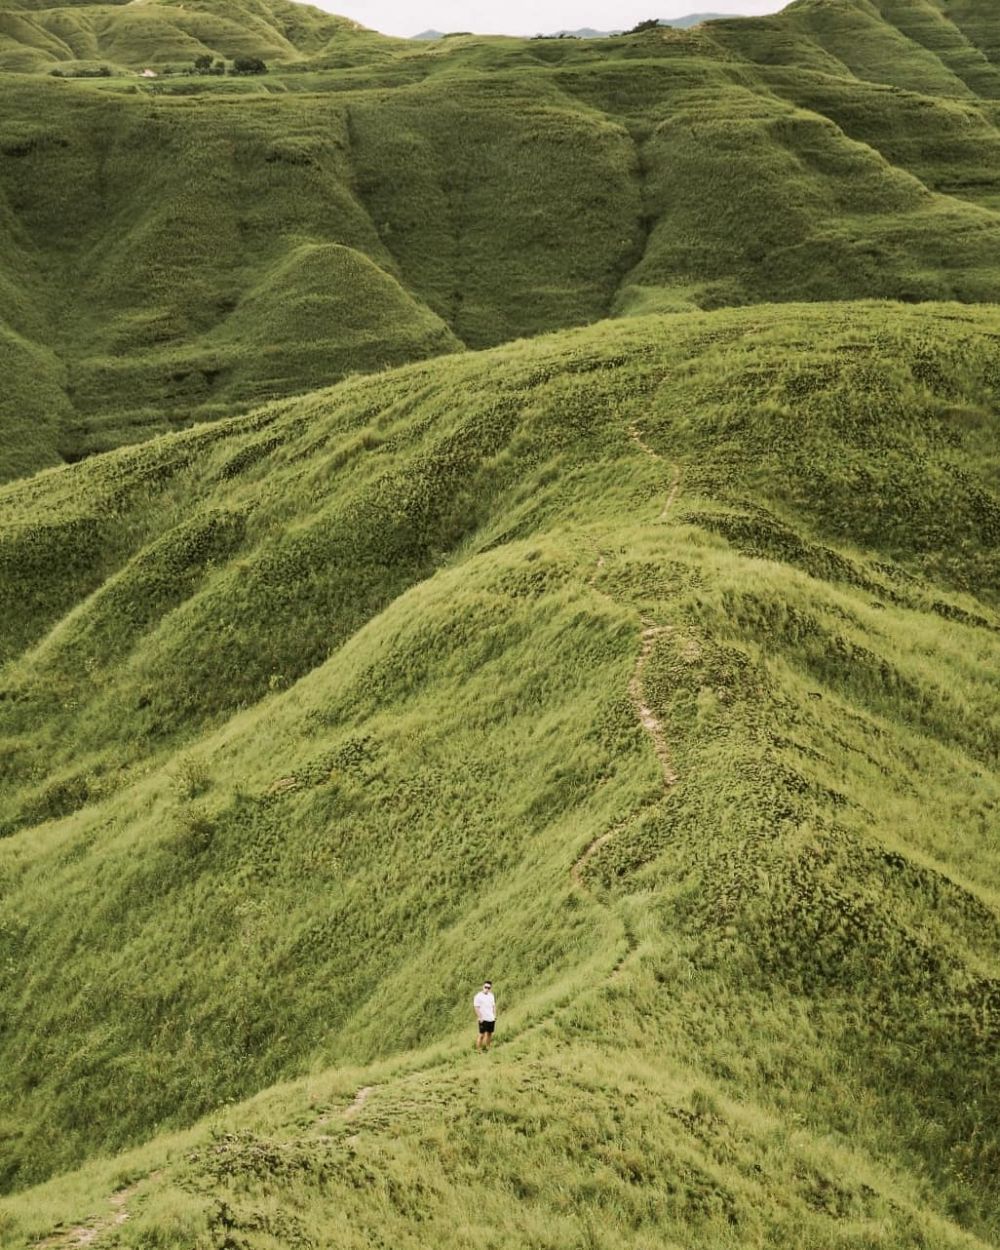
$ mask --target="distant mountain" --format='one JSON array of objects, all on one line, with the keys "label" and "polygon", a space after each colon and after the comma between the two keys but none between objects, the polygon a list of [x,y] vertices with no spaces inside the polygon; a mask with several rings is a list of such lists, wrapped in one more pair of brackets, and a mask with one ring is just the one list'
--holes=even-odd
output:
[{"label": "distant mountain", "polygon": [[[735,16],[731,14],[709,13],[698,13],[672,19],[660,19],[659,25],[685,29],[695,26],[705,21]],[[547,37],[559,37],[588,39],[609,37],[625,33],[620,29],[603,31],[592,28],[580,28],[573,30],[560,30]],[[413,40],[436,40],[445,37],[444,33],[436,30],[430,29],[410,37]]]},{"label": "distant mountain", "polygon": [[590,28],[582,28],[575,30],[561,30],[553,33],[556,37],[589,38],[601,38],[608,37],[622,33],[621,31],[600,31]]},{"label": "distant mountain", "polygon": [[[659,25],[685,29],[692,27],[706,21],[738,16],[733,14],[713,13],[696,13],[672,19],[660,19]],[[602,38],[623,34],[622,30],[601,31],[590,28],[582,28],[575,30],[562,30],[554,32],[556,36],[580,38]],[[430,36],[415,36],[419,38]]]},{"label": "distant mountain", "polygon": [[660,19],[659,25],[685,29],[710,20],[717,20],[739,16],[735,14],[715,13],[696,13],[673,19]]}]

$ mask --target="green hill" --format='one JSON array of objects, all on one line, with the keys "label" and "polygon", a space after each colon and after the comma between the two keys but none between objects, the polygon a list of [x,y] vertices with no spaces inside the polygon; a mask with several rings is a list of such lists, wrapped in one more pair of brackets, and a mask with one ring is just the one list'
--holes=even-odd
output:
[{"label": "green hill", "polygon": [[[1000,293],[996,32],[989,5],[800,0],[773,18],[724,21],[596,41],[454,37],[431,43],[387,39],[318,10],[277,0],[24,9],[0,2],[0,66],[37,72],[0,74],[0,346],[10,382],[2,403],[4,480],[335,382],[346,374],[627,315],[806,300],[995,301]],[[263,55],[273,72],[262,76],[135,75],[145,65],[192,67],[195,56]],[[111,78],[53,79],[45,72],[103,65]],[[377,287],[379,308],[360,312]]]},{"label": "green hill", "polygon": [[[796,0],[781,15],[607,38],[389,40],[308,6],[256,0],[43,7],[0,0],[0,946],[0,1250],[456,1250],[473,1245],[518,1250],[984,1250],[1000,1240],[997,1086],[1000,1031],[1000,700],[1000,368],[1000,23],[987,0]],[[501,1007],[496,1050],[474,1054],[470,997],[491,976]],[[239,54],[268,60],[266,75],[167,72]]]},{"label": "green hill", "polygon": [[108,61],[118,66],[134,68],[191,65],[197,56],[206,54],[227,59],[247,54],[281,62],[294,62],[319,54],[345,66],[384,59],[397,42],[371,33],[350,20],[289,0],[186,0],[180,4],[164,0],[126,0],[98,5],[85,2],[59,6],[4,0],[0,8],[0,68],[20,72],[40,70],[62,63]]},{"label": "green hill", "polygon": [[[21,1247],[92,1218],[98,1238],[124,1246],[463,1244],[495,1228],[516,1246],[988,1246],[997,1236],[995,1084],[1000,891],[992,840],[999,800],[995,310],[842,303],[639,318],[405,367],[45,474],[0,490],[3,787],[3,1184],[9,1192],[147,1138],[139,1152],[7,1198],[0,1245]],[[469,1055],[469,997],[485,973],[496,981],[503,1011],[496,1055]],[[245,1106],[228,1104],[295,1077]]]}]

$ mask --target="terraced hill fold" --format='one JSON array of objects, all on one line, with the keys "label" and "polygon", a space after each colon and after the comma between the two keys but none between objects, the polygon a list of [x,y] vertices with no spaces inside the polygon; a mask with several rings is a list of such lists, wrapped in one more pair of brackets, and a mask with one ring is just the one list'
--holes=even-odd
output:
[{"label": "terraced hill fold", "polygon": [[[986,1246],[997,1236],[996,1110],[1000,895],[996,861],[998,656],[997,333],[995,310],[842,303],[638,318],[406,367],[101,457],[0,490],[2,817],[8,837],[0,844],[4,1188],[13,1192],[103,1152],[150,1140],[136,1154],[7,1198],[0,1244],[13,1247],[86,1223],[125,1246],[317,1241],[346,1248],[383,1236],[458,1247],[492,1225],[517,1244],[901,1246]],[[502,1007],[498,1052],[463,1058],[472,989],[492,974]],[[219,1108],[296,1075],[303,1079],[229,1111]]]},{"label": "terraced hill fold", "polygon": [[[0,67],[66,72],[103,58],[115,74],[106,80],[55,81],[39,73],[6,74],[0,95],[0,350],[9,384],[0,400],[3,480],[336,381],[347,374],[634,313],[688,311],[771,301],[855,299],[994,301],[1000,293],[996,22],[987,3],[800,0],[775,18],[720,22],[598,41],[453,38],[429,44],[390,40],[303,5],[212,2],[33,9],[0,3]],[[134,71],[147,64],[190,64],[205,53],[263,55],[276,71],[261,78],[182,76],[140,82]],[[360,311],[378,289],[377,327]]]}]

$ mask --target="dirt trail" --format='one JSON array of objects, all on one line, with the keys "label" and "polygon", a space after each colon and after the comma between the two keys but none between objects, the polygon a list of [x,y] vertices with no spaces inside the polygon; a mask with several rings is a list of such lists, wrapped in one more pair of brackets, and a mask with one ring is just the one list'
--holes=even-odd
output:
[{"label": "dirt trail", "polygon": [[[628,689],[633,708],[644,730],[651,738],[662,772],[665,790],[669,792],[678,782],[679,778],[674,768],[663,725],[646,702],[643,690],[643,673],[659,637],[671,632],[671,626],[656,626],[644,621],[645,627],[642,636],[642,647],[634,670],[629,682]],[[570,874],[573,883],[581,889],[587,889],[582,875],[590,859],[638,813],[634,813],[628,819],[619,823],[593,840],[571,867]]]},{"label": "dirt trail", "polygon": [[642,637],[642,649],[632,677],[629,683],[629,694],[634,708],[642,726],[652,740],[655,751],[662,767],[664,782],[668,789],[677,784],[678,777],[672,765],[671,757],[662,723],[644,700],[642,676],[658,638],[670,632],[670,626],[656,626],[644,621],[645,627]]},{"label": "dirt trail", "polygon": [[682,475],[680,466],[675,466],[674,474],[674,478],[663,509],[658,519],[662,520],[666,518],[672,507],[676,499],[680,489]]},{"label": "dirt trail", "polygon": [[581,889],[586,889],[582,874],[588,862],[623,826],[618,825],[593,840],[583,853],[571,867],[570,874],[573,883]]},{"label": "dirt trail", "polygon": [[[663,770],[665,784],[669,789],[677,783],[678,777],[673,768],[669,750],[662,724],[644,701],[642,682],[643,672],[655,646],[657,638],[669,632],[670,626],[656,626],[645,619],[640,656],[629,685],[629,694],[641,724],[652,740]],[[678,496],[681,483],[681,466],[675,466],[673,480],[659,519],[666,518]],[[630,439],[649,457],[662,463],[663,457],[644,441],[638,428],[634,424],[629,427]]]},{"label": "dirt trail", "polygon": [[[349,1105],[336,1111],[327,1113],[319,1118],[316,1123],[321,1127],[326,1125],[336,1118],[346,1121],[351,1121],[361,1112],[376,1086],[364,1086],[359,1089]],[[351,1147],[355,1146],[360,1136],[356,1133],[346,1138],[346,1144]],[[326,1141],[333,1140],[332,1135],[320,1133],[317,1140]]]},{"label": "dirt trail", "polygon": [[85,1247],[93,1245],[102,1235],[123,1224],[129,1219],[129,1212],[126,1204],[139,1190],[141,1184],[137,1183],[112,1194],[109,1199],[110,1213],[103,1217],[94,1217],[89,1223],[76,1226],[53,1234],[34,1243],[34,1250],[61,1250],[65,1248]]},{"label": "dirt trail", "polygon": [[[680,489],[682,475],[680,465],[674,467],[674,477],[663,508],[657,519],[661,520],[666,519],[676,499]],[[664,458],[644,440],[637,426],[633,424],[628,427],[629,437],[646,456],[664,464]]]},{"label": "dirt trail", "polygon": [[354,1118],[363,1108],[369,1097],[374,1091],[375,1086],[367,1086],[359,1089],[352,1103],[346,1108],[341,1113],[343,1119],[350,1120]]},{"label": "dirt trail", "polygon": [[[645,619],[640,654],[628,686],[630,700],[642,727],[651,739],[662,770],[665,788],[669,791],[676,785],[679,779],[673,765],[669,747],[663,725],[646,702],[643,687],[643,674],[658,638],[671,632],[671,626],[657,626]],[[590,859],[629,822],[623,821],[599,836],[591,842],[570,869],[570,875],[574,885],[586,890],[583,873]],[[664,520],[676,501],[681,485],[681,469],[676,465],[672,483],[658,520]],[[629,437],[648,458],[663,462],[663,457],[644,441],[638,427],[633,424],[628,427]],[[589,580],[589,586],[601,593],[597,583],[606,562],[603,555],[598,557],[594,571]]]}]

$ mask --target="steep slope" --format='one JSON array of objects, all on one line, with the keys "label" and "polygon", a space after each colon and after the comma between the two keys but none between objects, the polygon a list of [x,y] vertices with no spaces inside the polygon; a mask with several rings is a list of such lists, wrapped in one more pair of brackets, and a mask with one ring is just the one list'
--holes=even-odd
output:
[{"label": "steep slope", "polygon": [[[551,1219],[561,1246],[599,1220],[598,1245],[759,1244],[806,1230],[814,1245],[862,1246],[877,1222],[887,1245],[971,1246],[996,1235],[995,1110],[979,1094],[995,1082],[1000,889],[990,838],[998,803],[996,314],[992,310],[842,304],[638,319],[409,367],[71,467],[1,490],[3,580],[3,905],[5,1186],[18,1188],[96,1152],[135,1142],[314,1065],[388,1064],[283,1091],[220,1122],[237,1135],[152,1147],[123,1176],[168,1163],[121,1236],[173,1246],[236,1229],[252,1245],[322,1230],[331,1245],[361,1245],[381,1220],[399,1233],[419,1212],[445,1247],[473,1236],[475,1203],[528,1242]],[[469,989],[487,970],[501,986],[516,1044],[492,1078],[457,1060]],[[46,1234],[51,1213],[94,1201],[93,1174],[11,1205],[10,1245]],[[342,1133],[322,1107],[371,1083],[384,1085]],[[525,1205],[506,1217],[493,1205],[509,1185]]]},{"label": "steep slope", "polygon": [[873,0],[801,0],[786,11],[786,20],[839,60],[860,80],[889,84],[930,95],[969,96],[973,91],[938,53],[942,50],[926,44],[935,42],[913,37],[927,28],[910,6],[906,6],[901,26],[894,20],[903,6],[890,2],[880,6]]},{"label": "steep slope", "polygon": [[[772,19],[721,22],[599,41],[451,38],[432,45],[386,40],[302,5],[205,3],[177,9],[162,3],[41,10],[2,8],[0,24],[18,57],[23,23],[46,14],[69,50],[44,55],[92,57],[128,34],[131,21],[235,22],[259,54],[283,42],[302,62],[297,70],[255,81],[194,77],[74,82],[7,74],[0,97],[0,212],[4,226],[0,335],[12,385],[3,400],[3,480],[333,382],[347,373],[623,315],[805,299],[996,300],[1000,294],[1000,185],[988,14],[974,4],[901,6],[886,0],[800,0]],[[96,15],[108,26],[96,44],[73,25]],[[379,307],[359,313],[377,287]]]},{"label": "steep slope", "polygon": [[[907,37],[931,52],[976,94],[993,98],[1000,96],[1000,73],[990,57],[984,27],[971,38],[958,19],[955,6],[943,4],[938,0],[910,0],[909,4],[898,0],[877,0],[876,6],[880,14],[895,25]],[[985,16],[985,7],[980,6],[980,10]]]},{"label": "steep slope", "polygon": [[329,377],[370,371],[463,348],[444,322],[419,303],[372,261],[353,249],[330,244],[308,244],[291,251],[245,298],[212,336],[248,358],[234,372],[237,382],[220,386],[220,398],[243,405],[300,389],[315,377],[317,359],[322,359],[322,373]]},{"label": "steep slope", "polygon": [[0,399],[0,427],[3,431],[5,446],[3,459],[5,479],[29,475],[42,468],[62,463],[62,429],[71,416],[72,408],[60,383],[63,373],[61,364],[51,351],[0,324],[0,368],[4,381],[3,395]]},{"label": "steep slope", "polygon": [[350,104],[352,151],[359,195],[409,281],[470,347],[492,346],[518,336],[596,320],[606,314],[619,280],[640,252],[641,185],[635,149],[626,128],[533,76],[497,73],[488,77],[441,78],[386,94],[362,96]]},{"label": "steep slope", "polygon": [[[0,426],[4,445],[0,460],[0,480],[32,473],[40,468],[60,463],[61,427],[72,411],[65,393],[65,370],[50,346],[53,331],[44,314],[45,302],[37,296],[44,281],[34,247],[5,197],[0,193],[0,367],[4,381],[0,399]],[[14,145],[8,136],[7,151]]]},{"label": "steep slope", "polygon": [[[59,400],[45,410],[49,441],[67,459],[139,439],[179,423],[231,412],[267,384],[264,398],[301,391],[357,370],[459,348],[461,344],[399,284],[397,267],[351,190],[344,108],[321,98],[303,111],[272,102],[237,119],[214,111],[84,95],[69,107],[45,111],[52,90],[26,84],[3,95],[7,115],[18,118],[5,133],[9,159],[0,171],[11,213],[38,279],[24,278],[20,289],[33,313],[34,355],[58,357],[38,378]],[[293,353],[274,326],[275,301],[295,342]],[[12,457],[6,476],[53,461],[52,454],[29,466]],[[285,365],[262,373],[280,349]],[[19,417],[28,426],[32,409]]]}]

